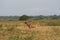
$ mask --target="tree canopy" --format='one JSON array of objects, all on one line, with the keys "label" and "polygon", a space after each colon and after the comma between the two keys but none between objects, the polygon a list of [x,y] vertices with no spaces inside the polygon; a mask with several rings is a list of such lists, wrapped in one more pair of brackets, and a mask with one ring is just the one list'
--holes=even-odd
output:
[{"label": "tree canopy", "polygon": [[25,15],[21,15],[23,16],[20,16],[19,20],[28,20],[29,18],[29,16]]}]

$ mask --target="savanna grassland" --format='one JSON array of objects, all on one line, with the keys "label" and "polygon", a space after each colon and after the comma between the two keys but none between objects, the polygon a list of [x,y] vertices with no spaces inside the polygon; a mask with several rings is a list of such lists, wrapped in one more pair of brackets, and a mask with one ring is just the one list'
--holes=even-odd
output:
[{"label": "savanna grassland", "polygon": [[[29,21],[28,24],[29,22],[31,26],[31,28],[28,27],[24,22],[25,21],[0,21],[0,40],[60,40],[60,19],[56,20],[49,20],[43,19],[45,20],[32,20],[31,23]],[[33,29],[32,27],[33,25],[34,27]]]}]

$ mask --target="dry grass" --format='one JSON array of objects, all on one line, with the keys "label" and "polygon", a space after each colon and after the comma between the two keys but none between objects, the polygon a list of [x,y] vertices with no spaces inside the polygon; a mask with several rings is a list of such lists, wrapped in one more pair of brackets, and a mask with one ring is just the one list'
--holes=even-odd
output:
[{"label": "dry grass", "polygon": [[32,24],[38,26],[35,28],[30,28],[32,29],[28,28],[29,27],[25,24],[24,23],[23,21],[0,21],[0,40],[60,40],[60,26],[40,26],[40,25],[37,20],[37,22],[32,22]]}]

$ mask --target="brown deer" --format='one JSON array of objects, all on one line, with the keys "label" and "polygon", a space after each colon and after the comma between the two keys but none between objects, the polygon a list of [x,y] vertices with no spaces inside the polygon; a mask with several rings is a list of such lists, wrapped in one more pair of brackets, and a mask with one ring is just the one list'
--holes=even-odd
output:
[{"label": "brown deer", "polygon": [[30,28],[35,28],[32,23],[32,21],[25,21],[24,23]]}]

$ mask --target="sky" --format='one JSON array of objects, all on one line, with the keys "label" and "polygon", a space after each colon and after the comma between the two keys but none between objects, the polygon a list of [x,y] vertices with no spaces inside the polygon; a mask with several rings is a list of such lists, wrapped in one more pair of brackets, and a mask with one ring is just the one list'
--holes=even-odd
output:
[{"label": "sky", "polygon": [[60,15],[60,0],[0,0],[0,16],[20,16],[25,14],[26,15],[54,15],[55,14]]}]

